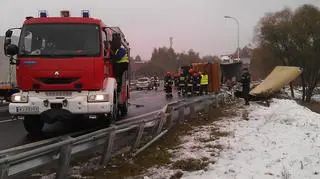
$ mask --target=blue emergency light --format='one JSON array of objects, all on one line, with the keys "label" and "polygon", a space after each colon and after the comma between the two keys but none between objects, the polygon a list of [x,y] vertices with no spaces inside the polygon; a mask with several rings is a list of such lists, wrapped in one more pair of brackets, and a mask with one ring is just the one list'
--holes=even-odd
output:
[{"label": "blue emergency light", "polygon": [[47,11],[46,10],[42,10],[40,11],[39,12],[39,17],[43,17],[41,18],[46,17],[47,17]]},{"label": "blue emergency light", "polygon": [[87,18],[89,18],[90,17],[89,12],[89,10],[82,10],[82,17]]}]

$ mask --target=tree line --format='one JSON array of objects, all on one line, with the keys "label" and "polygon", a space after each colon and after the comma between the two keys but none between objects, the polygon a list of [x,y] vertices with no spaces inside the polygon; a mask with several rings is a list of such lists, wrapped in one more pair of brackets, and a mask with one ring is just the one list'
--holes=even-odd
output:
[{"label": "tree line", "polygon": [[[136,71],[136,75],[141,76],[150,76],[155,75],[162,76],[168,71],[173,72],[173,73],[177,72],[180,65],[183,66],[189,65],[193,63],[210,62],[218,61],[219,57],[215,55],[207,55],[200,57],[199,53],[194,51],[193,49],[188,50],[188,52],[178,53],[172,49],[165,47],[158,48],[154,48],[152,54],[151,59],[144,64],[143,67]],[[252,49],[246,46],[240,50],[240,57],[249,57]],[[138,54],[135,58],[131,58],[131,61],[136,62],[142,62],[141,58]],[[233,58],[237,58],[237,51],[229,55]]]},{"label": "tree line", "polygon": [[[188,52],[180,53],[175,52],[174,49],[165,47],[162,47],[158,48],[154,48],[152,55],[150,60],[146,62],[146,64],[135,72],[137,76],[154,76],[152,75],[162,76],[167,72],[169,71],[173,73],[177,72],[180,65],[183,66],[193,64],[191,63],[207,62],[217,58],[216,56],[212,56],[208,55],[201,58],[198,52],[196,52],[192,49],[191,48]],[[130,59],[136,62],[142,62],[141,58],[138,54],[134,59]]]},{"label": "tree line", "polygon": [[[257,46],[252,51],[251,70],[255,76],[263,78],[277,65],[294,66],[302,67],[303,71],[299,80],[303,90],[302,100],[306,101],[310,101],[314,90],[320,80],[320,12],[318,8],[312,5],[303,5],[294,10],[286,8],[278,12],[270,13],[266,14],[259,22],[255,30],[256,34],[254,40]],[[291,83],[291,86],[292,95],[294,96]]]},{"label": "tree line", "polygon": [[[303,71],[298,81],[303,90],[302,100],[306,101],[310,101],[315,88],[319,84],[320,78],[320,12],[318,8],[312,5],[303,5],[294,10],[287,8],[277,12],[268,13],[260,19],[255,29],[254,43],[253,47],[244,47],[240,52],[240,58],[243,52],[250,52],[251,63],[250,70],[255,79],[264,79],[272,70],[276,65],[295,66],[301,67]],[[172,49],[165,47],[160,47],[153,50],[151,59],[141,68],[135,73],[138,75],[157,75],[162,76],[168,71],[177,72],[180,62],[182,66],[198,62],[205,62],[218,59],[218,56],[206,56],[201,58],[198,53],[191,49],[185,53],[177,53]],[[142,61],[138,55],[133,61]],[[236,57],[236,53],[232,56]],[[292,84],[290,86],[292,90]]]}]

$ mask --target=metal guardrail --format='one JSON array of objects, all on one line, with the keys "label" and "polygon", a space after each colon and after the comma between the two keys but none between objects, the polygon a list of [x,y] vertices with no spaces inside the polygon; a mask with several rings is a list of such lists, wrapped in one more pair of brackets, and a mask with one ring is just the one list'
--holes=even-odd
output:
[{"label": "metal guardrail", "polygon": [[[132,141],[124,141],[125,147],[129,147],[134,157],[153,143],[167,133],[174,124],[183,121],[186,115],[194,115],[201,110],[209,111],[210,108],[224,102],[225,95],[221,94],[217,95],[204,96],[173,102],[168,104],[161,110],[150,113],[140,116],[140,119],[134,118],[120,122],[116,125],[73,138],[69,136],[65,136],[57,140],[58,138],[41,141],[35,144],[30,144],[5,151],[0,151],[0,179],[6,179],[13,175],[23,174],[23,173],[51,163],[58,160],[58,167],[56,171],[56,179],[62,179],[67,178],[71,159],[71,157],[82,152],[94,149],[102,148],[100,163],[100,165],[105,164],[116,153],[115,142],[120,145],[121,141],[118,141],[124,133],[132,132],[136,135],[126,135],[127,137],[131,136]],[[143,140],[143,137],[147,138],[152,140]]]}]

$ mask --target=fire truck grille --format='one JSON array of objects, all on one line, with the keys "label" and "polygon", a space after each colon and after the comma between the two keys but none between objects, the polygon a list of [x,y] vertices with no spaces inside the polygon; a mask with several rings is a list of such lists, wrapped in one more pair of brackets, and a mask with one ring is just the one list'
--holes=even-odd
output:
[{"label": "fire truck grille", "polygon": [[67,96],[72,96],[72,92],[70,91],[49,91],[44,93],[47,95],[45,96],[52,97]]},{"label": "fire truck grille", "polygon": [[38,78],[39,81],[45,84],[69,84],[74,82],[80,78]]}]

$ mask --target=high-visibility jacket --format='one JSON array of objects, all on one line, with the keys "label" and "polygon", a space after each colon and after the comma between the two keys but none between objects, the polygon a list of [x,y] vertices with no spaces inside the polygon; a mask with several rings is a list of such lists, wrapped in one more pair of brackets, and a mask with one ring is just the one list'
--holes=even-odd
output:
[{"label": "high-visibility jacket", "polygon": [[208,75],[201,75],[201,80],[200,84],[203,85],[208,85]]},{"label": "high-visibility jacket", "polygon": [[181,84],[185,84],[186,82],[186,77],[184,76],[180,76],[178,80],[178,83]]},{"label": "high-visibility jacket", "polygon": [[129,63],[129,59],[126,51],[124,48],[120,48],[118,49],[117,49],[115,53],[111,58],[115,58],[116,59],[116,63]]}]

